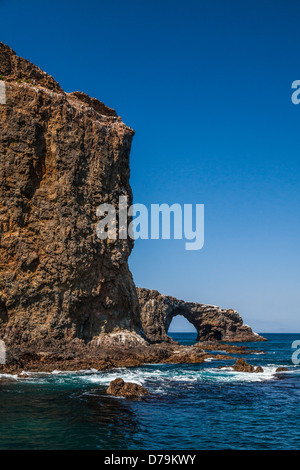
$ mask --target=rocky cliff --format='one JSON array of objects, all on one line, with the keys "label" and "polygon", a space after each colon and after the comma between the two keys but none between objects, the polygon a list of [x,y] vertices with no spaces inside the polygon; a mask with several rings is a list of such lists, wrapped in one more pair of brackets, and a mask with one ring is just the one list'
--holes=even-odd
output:
[{"label": "rocky cliff", "polygon": [[0,104],[0,337],[7,342],[16,344],[33,341],[69,340],[73,338],[80,338],[87,342],[103,333],[115,332],[120,329],[136,330],[140,328],[139,306],[135,287],[126,261],[132,249],[132,240],[99,240],[96,235],[96,209],[99,204],[107,202],[117,205],[119,196],[127,195],[131,204],[132,195],[129,180],[129,153],[134,132],[122,122],[114,110],[83,93],[65,93],[53,78],[28,61],[19,57],[7,46],[0,42],[0,81],[5,87],[6,103]]},{"label": "rocky cliff", "polygon": [[139,365],[145,362],[202,362],[206,356],[200,345],[191,348],[175,345],[167,334],[172,318],[181,313],[198,329],[198,341],[222,340],[227,341],[259,341],[263,339],[244,324],[237,312],[212,306],[186,302],[145,289],[136,290],[127,262],[134,243],[130,240],[98,240],[96,233],[97,219],[96,210],[101,203],[110,203],[117,207],[120,195],[128,196],[128,204],[133,203],[129,179],[129,157],[133,130],[126,126],[114,110],[81,92],[65,93],[55,80],[30,62],[17,56],[8,46],[0,43],[0,337],[8,347],[8,370],[21,370],[27,367],[37,370],[51,370],[55,368],[73,369],[96,366],[103,368],[119,365]]},{"label": "rocky cliff", "polygon": [[264,341],[264,338],[253,331],[248,325],[244,325],[241,317],[236,311],[231,309],[227,310],[214,306],[182,301],[170,296],[161,295],[158,291],[138,288],[138,295],[141,308],[141,317],[143,330],[148,340],[154,343],[167,341],[172,342],[171,338],[167,334],[168,330],[172,320],[175,316],[180,315],[184,316],[197,330],[197,341],[218,341],[220,340],[230,342]]}]

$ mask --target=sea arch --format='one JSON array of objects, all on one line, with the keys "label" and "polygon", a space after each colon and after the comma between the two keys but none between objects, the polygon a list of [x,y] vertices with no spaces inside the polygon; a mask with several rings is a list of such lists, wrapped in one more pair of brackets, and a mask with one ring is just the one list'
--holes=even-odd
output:
[{"label": "sea arch", "polygon": [[222,309],[216,306],[190,302],[184,302],[173,297],[160,294],[158,291],[139,288],[137,290],[140,307],[142,328],[144,336],[152,343],[165,342],[173,341],[168,335],[168,331],[173,318],[178,315],[185,317],[197,330],[197,341],[227,341],[232,342],[255,341],[262,341],[265,339],[253,331],[248,325],[244,325],[241,317],[238,312],[232,309]]}]

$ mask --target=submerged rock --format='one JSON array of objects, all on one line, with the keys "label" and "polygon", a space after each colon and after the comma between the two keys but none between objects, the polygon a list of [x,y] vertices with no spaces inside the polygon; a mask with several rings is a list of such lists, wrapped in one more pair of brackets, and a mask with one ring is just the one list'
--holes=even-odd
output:
[{"label": "submerged rock", "polygon": [[135,383],[127,382],[127,383],[121,378],[117,378],[111,382],[107,390],[107,394],[119,397],[121,396],[129,399],[138,398],[145,396],[149,396],[150,395],[147,389],[142,386]]}]

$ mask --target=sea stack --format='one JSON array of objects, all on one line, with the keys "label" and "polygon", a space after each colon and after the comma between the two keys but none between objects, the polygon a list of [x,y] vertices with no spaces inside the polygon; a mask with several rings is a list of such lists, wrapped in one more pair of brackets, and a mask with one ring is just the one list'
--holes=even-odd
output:
[{"label": "sea stack", "polygon": [[132,240],[98,240],[96,233],[97,218],[95,209],[102,203],[118,204],[119,196],[125,195],[131,205],[132,194],[129,182],[129,154],[134,131],[125,125],[114,110],[81,92],[65,93],[53,78],[28,61],[17,56],[11,48],[0,42],[0,78],[5,90],[5,99],[0,106],[0,338],[9,343],[67,341],[78,338],[88,342],[104,334],[120,330],[139,331],[140,317],[138,299],[127,261],[133,246]]}]

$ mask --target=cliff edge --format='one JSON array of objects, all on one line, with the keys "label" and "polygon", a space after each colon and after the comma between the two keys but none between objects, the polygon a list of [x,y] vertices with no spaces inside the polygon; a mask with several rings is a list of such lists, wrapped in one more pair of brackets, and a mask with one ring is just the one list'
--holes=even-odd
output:
[{"label": "cliff edge", "polygon": [[141,325],[138,299],[127,261],[133,246],[132,240],[99,240],[96,235],[96,207],[103,202],[117,205],[119,195],[126,195],[131,205],[132,194],[129,182],[129,154],[134,131],[125,125],[114,110],[81,92],[65,93],[53,78],[28,61],[19,57],[6,45],[0,42],[0,83],[5,86],[6,102],[0,105],[0,337],[8,343],[19,344],[24,342],[81,339],[88,343],[103,333],[110,333],[123,329],[138,331]]}]

